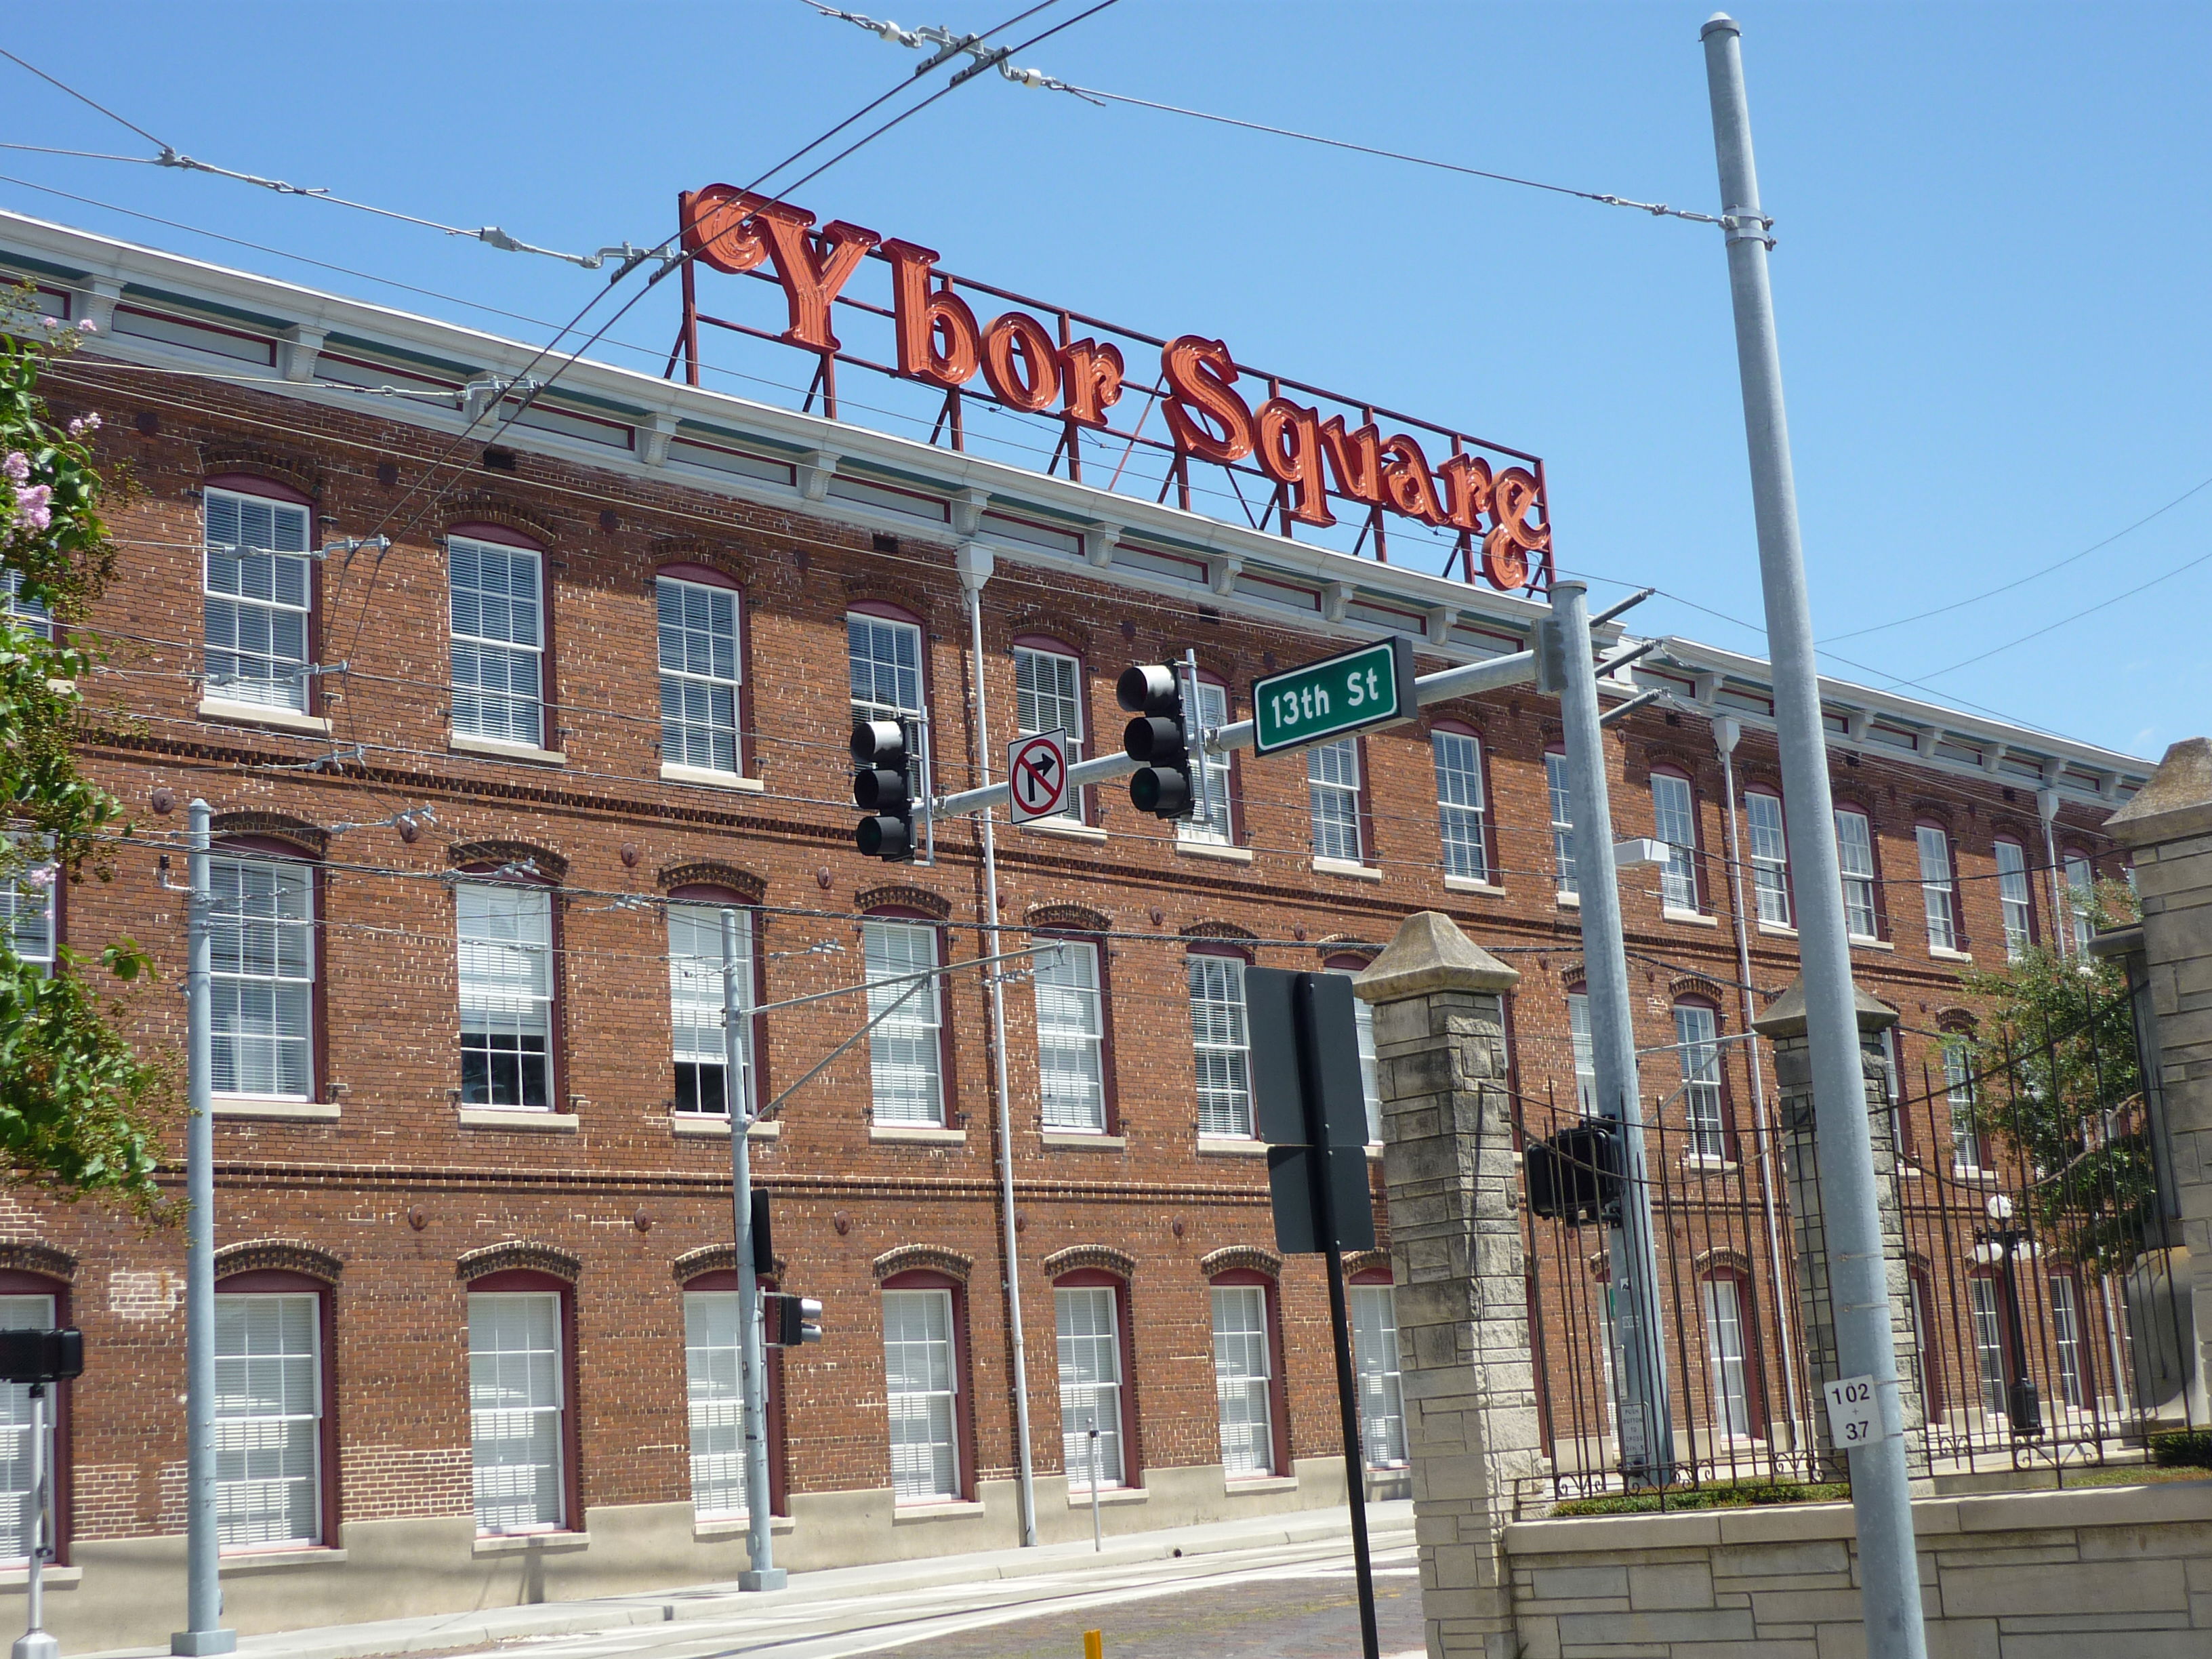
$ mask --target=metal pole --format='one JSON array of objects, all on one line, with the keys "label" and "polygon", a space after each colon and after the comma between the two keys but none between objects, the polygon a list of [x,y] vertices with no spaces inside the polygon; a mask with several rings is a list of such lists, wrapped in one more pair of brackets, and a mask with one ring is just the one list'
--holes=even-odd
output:
[{"label": "metal pole", "polygon": [[1589,1026],[1599,1115],[1620,1125],[1622,1187],[1619,1220],[1607,1230],[1615,1305],[1617,1419],[1623,1476],[1630,1485],[1666,1486],[1673,1478],[1674,1447],[1649,1188],[1645,1170],[1638,1072],[1625,953],[1596,678],[1591,654],[1586,586],[1578,581],[1555,582],[1550,592],[1565,670],[1560,702],[1568,771]]},{"label": "metal pole", "polygon": [[186,1334],[188,1629],[173,1635],[171,1653],[183,1656],[234,1652],[237,1632],[222,1627],[214,1410],[216,1386],[211,1075],[211,875],[210,865],[210,807],[196,798],[188,805],[187,981],[188,1024],[187,1043],[188,1114],[185,1151],[187,1200]]},{"label": "metal pole", "polygon": [[736,1267],[738,1280],[741,1415],[744,1443],[749,1571],[738,1576],[740,1590],[773,1590],[786,1587],[788,1573],[774,1566],[769,1462],[764,1404],[765,1360],[752,1226],[752,1193],[750,1167],[750,1129],[754,1121],[752,1070],[748,1062],[738,975],[738,913],[726,906],[720,911],[726,1079],[725,1104],[730,1113]]},{"label": "metal pole", "polygon": [[[1023,1547],[1036,1547],[1037,1536],[1025,1357],[1020,1297],[1002,973],[993,969],[987,977],[994,1083],[1007,1318],[1012,1358],[1018,1514]],[[960,571],[970,620],[976,776],[987,785],[991,775],[980,589],[993,570],[987,549],[963,547]],[[994,817],[988,808],[981,815],[986,916],[994,952],[1000,939]]]},{"label": "metal pole", "polygon": [[1770,1126],[1757,1039],[1751,1028],[1757,1013],[1753,987],[1732,756],[1741,736],[1741,723],[1730,716],[1720,716],[1711,721],[1711,730],[1723,762],[1734,928],[1738,958],[1740,997],[1745,1027],[1745,1047],[1752,1092],[1762,1200],[1768,1237],[1769,1264],[1784,1370],[1785,1407],[1793,1454],[1806,1445],[1799,1411],[1798,1382],[1790,1304],[1794,1297],[1782,1263],[1779,1223],[1774,1194],[1775,1146]]},{"label": "metal pole", "polygon": [[1894,1347],[1814,646],[1767,265],[1766,220],[1760,210],[1743,80],[1739,26],[1718,14],[1703,27],[1747,437],[1788,830],[1797,873],[1797,923],[1838,1361],[1844,1376],[1872,1376],[1881,1407],[1885,1437],[1849,1453],[1869,1659],[1923,1659],[1926,1650]]},{"label": "metal pole", "polygon": [[27,1632],[12,1644],[10,1659],[58,1659],[58,1640],[43,1629],[43,1566],[46,1547],[46,1527],[51,1464],[47,1438],[46,1384],[33,1382],[29,1389],[32,1413],[31,1433],[31,1522],[27,1565]]},{"label": "metal pole", "polygon": [[2063,959],[2074,949],[2072,907],[2055,845],[2055,817],[2060,803],[2057,790],[2047,787],[2038,790],[2036,799],[2043,830],[2052,902],[2051,924],[2053,953]]},{"label": "metal pole", "polygon": [[1093,1400],[1087,1439],[1087,1454],[1091,1487],[1091,1504],[1094,1536],[1094,1553],[1103,1553],[1103,1540],[1099,1486],[1098,1446],[1099,1434],[1096,1420],[1096,1403]]}]

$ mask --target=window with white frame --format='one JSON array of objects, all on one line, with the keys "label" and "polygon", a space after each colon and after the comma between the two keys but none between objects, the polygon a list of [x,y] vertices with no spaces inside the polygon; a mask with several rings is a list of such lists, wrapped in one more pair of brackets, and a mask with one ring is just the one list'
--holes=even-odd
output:
[{"label": "window with white frame", "polygon": [[1360,1410],[1361,1438],[1366,1465],[1371,1468],[1405,1468],[1407,1455],[1393,1285],[1361,1284],[1349,1286],[1353,1351]]},{"label": "window with white frame", "polygon": [[1667,909],[1695,913],[1699,908],[1696,855],[1698,844],[1693,793],[1688,780],[1668,773],[1654,773],[1650,778],[1656,837],[1667,845],[1667,860],[1662,872],[1662,907]]},{"label": "window with white frame", "polygon": [[1121,1424],[1121,1367],[1116,1291],[1109,1285],[1055,1288],[1058,1368],[1065,1469],[1069,1490],[1092,1490],[1093,1448],[1090,1432],[1095,1428],[1097,1486],[1101,1490],[1122,1486],[1126,1480]]},{"label": "window with white frame", "polygon": [[1472,735],[1451,731],[1435,731],[1432,738],[1444,872],[1449,875],[1482,882],[1489,878],[1485,818],[1486,805],[1480,741]]},{"label": "window with white frame", "polygon": [[888,1408],[895,1503],[907,1504],[955,1501],[962,1495],[957,1427],[957,1390],[951,1291],[943,1289],[915,1289],[883,1291]]},{"label": "window with white frame", "polygon": [[1758,921],[1770,925],[1786,927],[1792,924],[1786,832],[1781,799],[1770,792],[1754,790],[1744,796]]},{"label": "window with white frame", "polygon": [[[0,877],[0,937],[21,961],[51,972],[55,956],[54,896],[58,872],[55,865],[26,860]],[[13,860],[23,854],[21,842],[0,848],[0,856]]]},{"label": "window with white frame", "polygon": [[936,977],[906,978],[939,967],[939,930],[931,922],[870,916],[862,923],[870,1018],[882,1017],[869,1033],[873,1121],[884,1124],[940,1125],[945,1124],[939,990]]},{"label": "window with white frame", "polygon": [[1869,940],[1876,938],[1878,924],[1875,901],[1875,870],[1870,823],[1866,813],[1848,808],[1837,808],[1834,814],[1841,884],[1849,936]]},{"label": "window with white frame", "polygon": [[2020,842],[1999,839],[1993,846],[1998,875],[1998,890],[2008,958],[2018,958],[2033,943],[2033,891],[2025,850]]},{"label": "window with white frame", "polygon": [[2090,913],[2095,878],[2093,864],[2086,854],[2070,851],[2063,855],[2062,864],[2068,896],[2071,929],[2076,954],[2086,953],[2094,929]]},{"label": "window with white frame", "polygon": [[663,575],[656,579],[659,689],[662,728],[662,763],[732,775],[742,772],[742,744],[738,727],[741,670],[738,648],[738,595],[732,589]]},{"label": "window with white frame", "polygon": [[1984,1412],[1996,1417],[2005,1414],[2007,1370],[2003,1346],[2000,1287],[1993,1274],[1979,1272],[1968,1277],[1969,1309]]},{"label": "window with white frame", "polygon": [[1598,1107],[1593,1043],[1588,994],[1578,991],[1568,994],[1572,1063],[1579,1109],[1585,1117],[1598,1115]]},{"label": "window with white frame", "polygon": [[211,698],[307,712],[309,627],[311,584],[308,507],[211,488],[204,495],[205,536],[204,614],[205,635],[204,694]]},{"label": "window with white frame", "polygon": [[1063,939],[1058,955],[1048,953],[1034,958],[1042,1122],[1047,1129],[1103,1133],[1107,1127],[1103,1049],[1103,1013],[1100,984],[1099,947],[1094,943]]},{"label": "window with white frame", "polygon": [[312,1034],[315,947],[311,870],[295,861],[236,856],[210,858],[211,1078],[215,1094],[306,1101],[313,1092]]},{"label": "window with white frame", "polygon": [[1935,950],[1957,950],[1955,886],[1948,834],[1938,826],[1923,823],[1915,829],[1929,944]]},{"label": "window with white frame", "polygon": [[1713,1431],[1720,1438],[1747,1438],[1752,1432],[1746,1339],[1741,1285],[1733,1275],[1716,1275],[1702,1280],[1701,1294],[1706,1335],[1707,1384]]},{"label": "window with white frame", "polygon": [[749,909],[736,908],[735,980],[740,1017],[737,1045],[740,1070],[735,1091],[730,1087],[726,1045],[724,968],[720,908],[706,904],[672,902],[667,908],[672,1028],[674,1073],[674,1109],[679,1113],[727,1115],[733,1099],[743,1102],[750,1031],[742,1014],[752,1003],[752,915]]},{"label": "window with white frame", "polygon": [[456,884],[461,1030],[461,1097],[464,1104],[550,1110],[554,1097],[551,1049],[554,976],[551,942],[551,893],[517,885],[465,881]]},{"label": "window with white frame", "polygon": [[1223,1465],[1229,1479],[1266,1477],[1274,1473],[1272,1416],[1272,1358],[1265,1287],[1258,1285],[1214,1285],[1211,1291],[1213,1352]]},{"label": "window with white frame", "polygon": [[551,1291],[477,1292],[469,1295],[471,1415],[475,1515],[479,1533],[496,1534],[556,1529],[563,1522],[563,1387],[560,1295]]},{"label": "window with white frame", "polygon": [[1942,1044],[1954,1169],[1960,1173],[1978,1172],[1982,1167],[1983,1150],[1978,1127],[1975,1087],[1969,1045],[1962,1039],[1952,1038]]},{"label": "window with white frame", "polygon": [[1207,953],[1194,953],[1188,958],[1188,977],[1194,1058],[1199,1134],[1212,1137],[1249,1138],[1255,1133],[1243,963],[1239,958]]},{"label": "window with white frame", "polygon": [[52,621],[51,611],[42,602],[23,597],[24,577],[22,571],[11,568],[0,571],[0,616],[19,629],[48,640],[52,638]]},{"label": "window with white frame", "polygon": [[[0,1562],[26,1562],[33,1529],[34,1491],[32,1478],[32,1413],[28,1384],[0,1382]],[[57,1302],[52,1295],[0,1295],[0,1330],[44,1330],[54,1328]]]},{"label": "window with white frame", "polygon": [[696,1520],[736,1519],[748,1514],[748,1498],[741,1392],[739,1298],[736,1291],[686,1291],[684,1295],[691,1485]]},{"label": "window with white frame", "polygon": [[1722,1078],[1715,1012],[1701,1003],[1678,1003],[1674,1009],[1675,1037],[1680,1065],[1690,1152],[1693,1156],[1717,1159],[1724,1158],[1726,1149],[1723,1111]]},{"label": "window with white frame", "polygon": [[453,730],[459,734],[538,748],[545,739],[543,710],[544,625],[539,554],[528,550],[456,536],[447,538],[453,660]]},{"label": "window with white frame", "polygon": [[922,696],[921,665],[923,646],[921,629],[911,623],[852,612],[848,617],[849,676],[852,717],[854,722],[875,720],[896,720],[906,734],[909,787],[919,791],[927,740]]},{"label": "window with white frame", "polygon": [[1308,748],[1309,792],[1315,857],[1357,863],[1362,859],[1359,803],[1360,787],[1360,762],[1357,739],[1348,738]]},{"label": "window with white frame", "polygon": [[2087,1409],[2086,1358],[2078,1291],[2072,1272],[2061,1270],[2048,1275],[2051,1346],[2057,1366],[2061,1403],[2075,1410]]},{"label": "window with white frame", "polygon": [[320,1297],[313,1292],[218,1294],[216,1299],[216,1502],[219,1542],[225,1548],[313,1546],[321,1540],[321,1455]]},{"label": "window with white frame", "polygon": [[[1017,647],[1014,651],[1016,668],[1018,732],[1023,736],[1060,732],[1065,734],[1070,764],[1080,760],[1085,734],[1080,662],[1076,657],[1037,647]],[[1069,789],[1060,818],[1080,821],[1080,789]]]},{"label": "window with white frame", "polygon": [[[1230,798],[1231,758],[1224,756],[1207,757],[1212,793],[1208,799],[1197,802],[1191,818],[1177,822],[1176,834],[1178,840],[1227,846],[1231,841]],[[1200,721],[1206,730],[1214,730],[1228,722],[1227,691],[1222,685],[1201,679],[1198,682],[1197,698]],[[1194,799],[1200,781],[1195,751],[1192,762],[1192,784]]]},{"label": "window with white frame", "polygon": [[1550,817],[1554,851],[1557,890],[1561,896],[1577,893],[1571,794],[1566,759],[1563,754],[1547,753],[1545,758]]}]

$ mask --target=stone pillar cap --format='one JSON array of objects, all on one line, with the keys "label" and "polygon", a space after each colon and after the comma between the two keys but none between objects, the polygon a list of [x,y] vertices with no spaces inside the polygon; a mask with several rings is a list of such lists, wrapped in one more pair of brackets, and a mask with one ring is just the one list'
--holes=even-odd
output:
[{"label": "stone pillar cap", "polygon": [[[1752,1024],[1753,1031],[1772,1039],[1805,1036],[1808,1024],[1802,976]],[[1854,981],[1852,989],[1858,1027],[1863,1032],[1878,1030],[1899,1023],[1899,1012],[1869,994]]]},{"label": "stone pillar cap", "polygon": [[1516,970],[1499,962],[1469,939],[1448,915],[1427,910],[1407,917],[1382,955],[1352,981],[1355,995],[1370,1003],[1394,1002],[1437,991],[1500,993],[1511,989],[1521,977]]},{"label": "stone pillar cap", "polygon": [[2212,830],[2212,740],[2199,737],[2173,744],[2142,788],[2106,821],[2105,830],[2124,846],[2132,848],[2202,835]]}]

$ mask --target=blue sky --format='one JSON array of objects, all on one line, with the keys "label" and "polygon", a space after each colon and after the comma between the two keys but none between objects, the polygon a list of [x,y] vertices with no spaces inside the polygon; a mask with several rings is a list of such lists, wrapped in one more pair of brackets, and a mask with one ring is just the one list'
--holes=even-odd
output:
[{"label": "blue sky", "polygon": [[[1949,674],[1945,668],[2212,554],[2212,487],[2057,573],[1911,625],[1858,632],[1970,597],[2092,547],[2212,477],[2212,240],[2207,228],[2212,9],[1752,3],[1739,7],[1765,204],[1777,221],[1774,279],[1817,630],[1873,684],[1899,678],[2048,730],[2148,756],[2211,725],[2212,667],[2200,643],[2212,562]],[[1220,335],[1238,356],[1544,455],[1563,569],[1663,588],[1637,623],[1758,651],[1760,608],[1724,258],[1713,228],[1010,84],[977,78],[799,191],[808,208],[939,248],[951,269],[1157,332]],[[917,56],[788,0],[706,4],[120,4],[81,0],[64,28],[12,33],[14,49],[187,154],[434,219],[571,250],[667,234],[678,189],[749,178],[909,73]],[[1697,6],[1121,3],[1018,58],[1071,82],[1578,187],[1711,211],[1717,206]],[[454,302],[565,319],[602,276],[327,206],[164,169],[0,151],[0,174],[454,296],[434,300],[2,182],[0,205],[534,339],[538,331]],[[0,62],[0,140],[132,153],[149,148],[125,129]],[[848,9],[980,31],[1020,8],[957,0],[872,0]],[[665,349],[675,299],[657,291],[615,335]],[[1010,41],[1083,9],[1062,0]]]}]

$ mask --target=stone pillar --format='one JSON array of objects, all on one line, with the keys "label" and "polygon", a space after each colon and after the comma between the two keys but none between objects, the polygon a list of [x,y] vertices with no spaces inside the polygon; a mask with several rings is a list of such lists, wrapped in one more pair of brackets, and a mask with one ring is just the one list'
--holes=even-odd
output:
[{"label": "stone pillar", "polygon": [[1468,940],[1447,916],[1426,912],[1407,918],[1384,953],[1354,981],[1357,994],[1373,1006],[1382,1103],[1384,1161],[1401,1367],[1430,1659],[1510,1659],[1518,1650],[1501,1531],[1511,1516],[1515,1480],[1544,1470],[1528,1321],[1519,1173],[1513,1139],[1502,997],[1520,976]]},{"label": "stone pillar", "polygon": [[2180,1248],[2171,1254],[2170,1270],[2188,1346],[2179,1364],[2192,1422],[2206,1421],[2209,1375],[2212,1375],[2212,742],[2200,737],[2172,744],[2145,787],[2107,821],[2106,830],[2131,854],[2142,914],[2142,963],[2153,1029],[2142,1034],[2148,1063],[2154,1064],[2172,1191],[2163,1195],[2171,1228],[2178,1218]]},{"label": "stone pillar", "polygon": [[[1822,1389],[1840,1376],[1832,1291],[1817,1161],[1814,1092],[1802,981],[1794,983],[1752,1026],[1771,1042],[1778,1094],[1778,1116],[1796,1282],[1797,1334],[1805,1363],[1804,1383],[1812,1398],[1808,1452],[1814,1462],[1812,1478],[1837,1480],[1849,1478],[1845,1456],[1831,1443]],[[1855,986],[1854,989],[1882,1242],[1894,1346],[1899,1357],[1900,1421],[1905,1426],[1909,1465],[1923,1468],[1925,1437],[1902,1212],[1898,1192],[1895,1122],[1889,1105],[1890,1076],[1881,1034],[1899,1024],[1899,1013]]]}]

